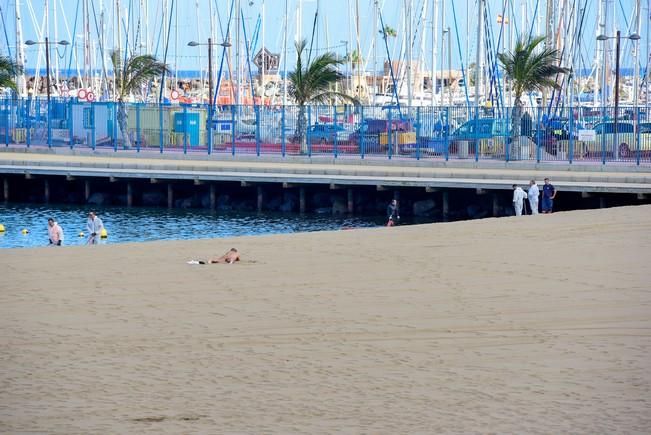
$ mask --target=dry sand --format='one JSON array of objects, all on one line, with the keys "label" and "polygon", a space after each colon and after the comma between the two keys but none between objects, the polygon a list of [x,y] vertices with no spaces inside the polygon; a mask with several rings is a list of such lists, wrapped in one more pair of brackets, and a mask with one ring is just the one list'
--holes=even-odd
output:
[{"label": "dry sand", "polygon": [[[651,296],[649,270],[651,255],[651,206],[419,226],[218,240],[46,249],[0,250],[0,432],[73,434],[146,433],[493,433],[650,433],[651,427]],[[241,249],[244,261],[235,265],[189,266],[186,260],[221,253],[234,245]]]}]

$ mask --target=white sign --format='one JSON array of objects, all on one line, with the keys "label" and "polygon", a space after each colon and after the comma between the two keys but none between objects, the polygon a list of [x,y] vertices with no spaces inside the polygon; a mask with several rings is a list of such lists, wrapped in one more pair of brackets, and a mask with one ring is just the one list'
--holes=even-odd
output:
[{"label": "white sign", "polygon": [[596,131],[594,130],[579,130],[578,133],[578,139],[579,141],[588,142],[595,142],[596,140]]}]

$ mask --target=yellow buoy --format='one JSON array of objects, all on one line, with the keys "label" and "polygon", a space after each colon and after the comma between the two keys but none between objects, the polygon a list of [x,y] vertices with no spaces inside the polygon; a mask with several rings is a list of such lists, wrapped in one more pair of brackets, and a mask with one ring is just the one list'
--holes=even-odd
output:
[{"label": "yellow buoy", "polygon": [[108,233],[106,229],[104,228],[103,227],[100,233],[100,237],[103,239],[108,237]]},{"label": "yellow buoy", "polygon": [[5,232],[5,228],[3,224],[0,224],[0,232]]},{"label": "yellow buoy", "polygon": [[29,230],[25,228],[21,230],[21,232],[24,236],[25,235],[29,233]]},{"label": "yellow buoy", "polygon": [[85,235],[83,231],[79,233],[78,236],[79,237],[84,237]]}]

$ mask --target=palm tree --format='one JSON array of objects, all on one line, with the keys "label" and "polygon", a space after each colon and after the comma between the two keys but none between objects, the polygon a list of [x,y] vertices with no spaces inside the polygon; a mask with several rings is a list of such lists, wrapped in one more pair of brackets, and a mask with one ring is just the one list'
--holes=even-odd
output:
[{"label": "palm tree", "polygon": [[353,71],[361,64],[364,60],[360,53],[359,53],[357,49],[356,49],[351,53],[349,53],[346,57],[346,61],[351,63]]},{"label": "palm tree", "polygon": [[154,56],[148,55],[133,55],[123,64],[119,51],[116,50],[111,53],[111,62],[112,60],[115,79],[115,94],[118,104],[118,112],[117,116],[123,142],[124,148],[131,148],[131,140],[128,133],[127,122],[128,114],[126,108],[126,99],[132,94],[141,90],[143,85],[145,85],[155,78],[160,76],[164,73],[171,72],[166,64],[157,60]]},{"label": "palm tree", "polygon": [[295,70],[287,75],[290,81],[290,95],[295,101],[299,108],[298,120],[296,132],[296,139],[300,140],[302,151],[305,151],[305,138],[307,127],[306,112],[305,105],[312,103],[324,103],[339,99],[349,101],[358,104],[356,99],[343,93],[337,92],[331,89],[343,76],[336,68],[345,62],[332,52],[327,52],[314,58],[305,65],[303,63],[303,53],[308,42],[304,40],[296,43],[297,57]]},{"label": "palm tree", "polygon": [[539,45],[546,39],[542,36],[519,39],[513,51],[509,53],[499,53],[498,57],[506,75],[511,80],[511,84],[514,94],[515,104],[512,110],[512,135],[514,140],[520,136],[520,128],[523,105],[521,98],[524,93],[538,90],[542,91],[549,87],[557,89],[560,87],[556,80],[558,75],[566,73],[570,70],[559,66],[558,50],[546,47],[538,49]]},{"label": "palm tree", "polygon": [[17,75],[22,71],[22,68],[18,65],[9,57],[0,55],[0,88],[10,88],[14,90],[17,90],[16,84],[14,80]]}]

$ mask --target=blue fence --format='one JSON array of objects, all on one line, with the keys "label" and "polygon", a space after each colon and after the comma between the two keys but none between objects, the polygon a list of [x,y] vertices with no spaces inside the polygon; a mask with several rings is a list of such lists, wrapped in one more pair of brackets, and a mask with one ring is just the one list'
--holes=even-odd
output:
[{"label": "blue fence", "polygon": [[621,107],[616,117],[614,108],[577,107],[556,109],[552,116],[543,108],[524,108],[518,122],[514,122],[512,109],[476,107],[432,107],[306,106],[301,117],[301,108],[293,106],[216,106],[209,122],[208,106],[130,103],[123,106],[112,102],[81,102],[74,99],[51,99],[49,108],[44,98],[22,99],[0,99],[0,139],[6,146],[61,147],[137,152],[229,154],[233,155],[320,156],[358,158],[469,160],[557,162],[605,164],[611,162],[624,162],[630,164],[651,163],[651,121],[648,107]]}]

